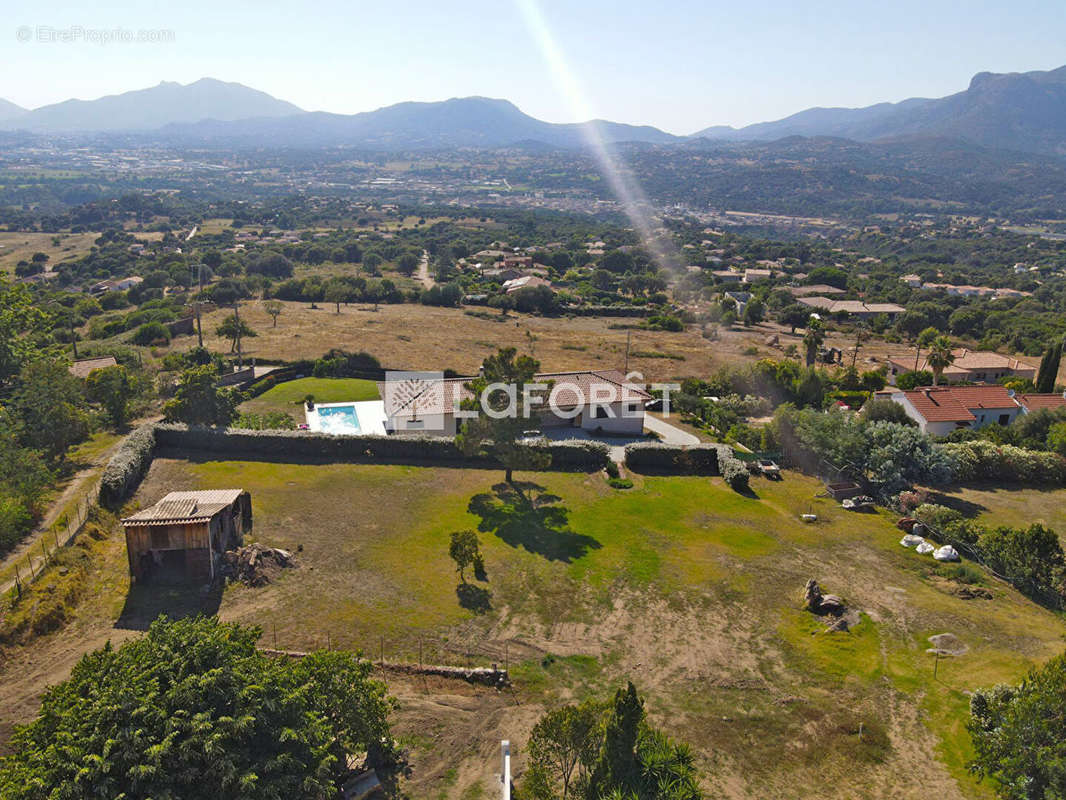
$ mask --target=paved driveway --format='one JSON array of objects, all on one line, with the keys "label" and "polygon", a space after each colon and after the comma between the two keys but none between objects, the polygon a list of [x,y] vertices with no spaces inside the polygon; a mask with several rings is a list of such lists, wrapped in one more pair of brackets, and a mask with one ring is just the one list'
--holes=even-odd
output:
[{"label": "paved driveway", "polygon": [[[556,441],[576,439],[602,442],[609,447],[611,459],[618,463],[624,462],[625,446],[632,443],[652,441],[646,436],[597,436],[583,429],[571,427],[549,427],[542,430],[542,434],[547,438]],[[645,415],[644,421],[645,429],[657,433],[661,443],[680,446],[687,446],[700,443],[696,436],[655,417]]]}]

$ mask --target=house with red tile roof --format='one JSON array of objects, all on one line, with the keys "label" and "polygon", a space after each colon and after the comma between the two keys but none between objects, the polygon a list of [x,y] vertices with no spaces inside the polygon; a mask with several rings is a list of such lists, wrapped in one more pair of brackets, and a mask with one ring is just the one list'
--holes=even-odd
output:
[{"label": "house with red tile roof", "polygon": [[1066,392],[1061,393],[1038,393],[1016,394],[1015,400],[1023,410],[1023,413],[1032,413],[1044,409],[1054,410],[1061,408],[1066,408]]},{"label": "house with red tile roof", "polygon": [[[974,351],[964,348],[954,349],[955,361],[943,370],[941,381],[947,383],[993,383],[1003,378],[1034,379],[1036,374],[1036,368],[1015,358],[988,351]],[[892,357],[888,359],[889,369],[888,380],[893,386],[898,375],[915,369],[914,358],[902,357]],[[919,361],[918,370],[932,372],[926,359]]]},{"label": "house with red tile roof", "polygon": [[1015,400],[1014,393],[999,385],[984,386],[950,386],[924,387],[908,391],[887,391],[878,394],[901,405],[909,417],[915,421],[924,433],[935,436],[944,436],[959,428],[980,428],[990,424],[1008,425],[1022,412],[1022,408]]}]

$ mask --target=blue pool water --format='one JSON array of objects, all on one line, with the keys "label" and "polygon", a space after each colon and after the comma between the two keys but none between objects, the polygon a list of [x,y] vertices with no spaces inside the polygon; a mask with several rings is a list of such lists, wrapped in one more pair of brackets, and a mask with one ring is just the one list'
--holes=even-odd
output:
[{"label": "blue pool water", "polygon": [[352,435],[360,433],[359,419],[354,405],[345,405],[347,406],[319,407],[318,412],[321,431],[329,434]]}]

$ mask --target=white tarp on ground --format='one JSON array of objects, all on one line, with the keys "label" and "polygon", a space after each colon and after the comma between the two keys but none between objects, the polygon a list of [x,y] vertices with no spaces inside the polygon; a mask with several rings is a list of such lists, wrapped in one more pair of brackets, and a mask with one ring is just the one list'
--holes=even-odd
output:
[{"label": "white tarp on ground", "polygon": [[915,547],[925,541],[922,537],[911,534],[907,534],[900,540],[900,544],[905,547]]},{"label": "white tarp on ground", "polygon": [[936,550],[933,554],[934,559],[946,562],[961,560],[957,552],[951,545],[944,545],[944,546]]}]

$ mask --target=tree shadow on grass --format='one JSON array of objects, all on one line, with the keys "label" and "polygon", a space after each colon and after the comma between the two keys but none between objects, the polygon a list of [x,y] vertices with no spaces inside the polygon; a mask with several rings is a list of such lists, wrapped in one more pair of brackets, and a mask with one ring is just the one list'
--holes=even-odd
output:
[{"label": "tree shadow on grass", "polygon": [[485,613],[491,610],[491,592],[487,589],[470,583],[460,582],[455,589],[460,606],[477,614]]},{"label": "tree shadow on grass", "polygon": [[568,521],[569,510],[560,504],[561,498],[546,491],[544,487],[531,482],[513,482],[493,485],[491,493],[480,493],[471,498],[467,511],[481,519],[477,530],[492,533],[512,547],[520,547],[550,560],[570,562],[585,555],[590,549],[598,549],[602,546],[595,538],[571,531]]}]

